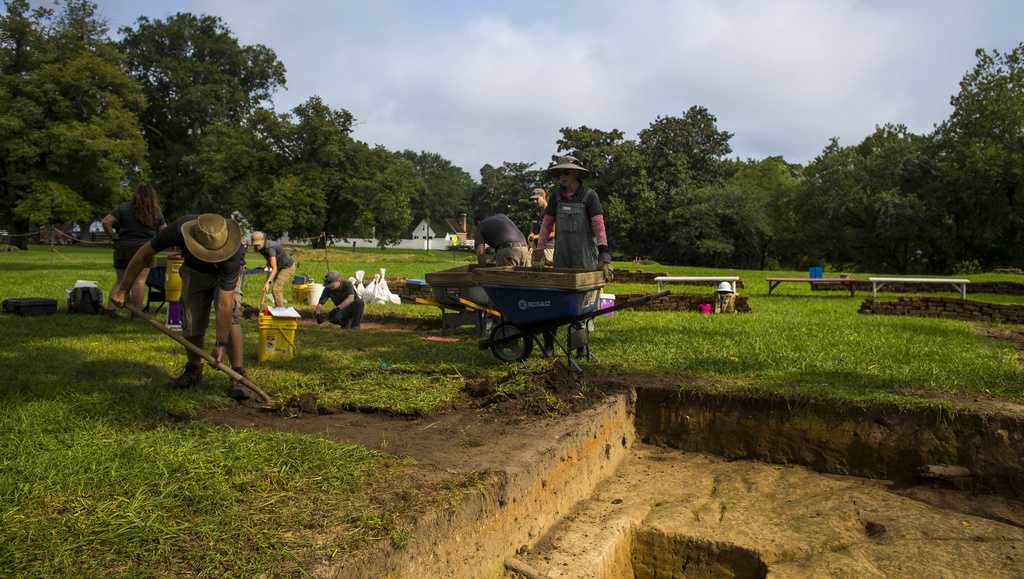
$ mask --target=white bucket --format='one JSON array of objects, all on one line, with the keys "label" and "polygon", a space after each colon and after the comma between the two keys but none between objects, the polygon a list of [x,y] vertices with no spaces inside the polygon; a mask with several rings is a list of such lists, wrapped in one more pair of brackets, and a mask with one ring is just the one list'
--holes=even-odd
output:
[{"label": "white bucket", "polygon": [[318,304],[325,287],[322,283],[310,283],[308,290],[308,305],[314,306]]}]

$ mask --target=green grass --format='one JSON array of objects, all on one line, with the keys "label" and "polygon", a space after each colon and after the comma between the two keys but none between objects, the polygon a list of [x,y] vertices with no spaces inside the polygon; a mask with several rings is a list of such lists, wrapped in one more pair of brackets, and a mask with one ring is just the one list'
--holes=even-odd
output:
[{"label": "green grass", "polygon": [[[395,507],[376,502],[367,489],[384,484],[392,469],[379,468],[382,456],[364,448],[312,437],[237,430],[175,419],[226,404],[226,378],[207,371],[203,386],[187,392],[168,390],[163,384],[185,361],[180,347],[142,323],[62,314],[41,318],[0,317],[0,370],[7,378],[0,392],[0,570],[20,575],[278,575],[301,571],[309,557],[342,559],[368,541],[385,540],[400,546],[411,538]],[[771,392],[848,401],[885,401],[903,404],[933,403],[936,397],[990,395],[1018,399],[1024,396],[1024,372],[1011,345],[977,336],[970,323],[946,320],[859,315],[857,309],[865,295],[812,291],[805,285],[788,284],[768,298],[765,277],[800,273],[737,271],[745,280],[754,313],[731,316],[626,312],[597,320],[592,370],[616,374],[656,374],[686,387]],[[290,363],[256,364],[256,324],[244,322],[250,376],[278,400],[311,391],[328,406],[368,408],[403,413],[428,413],[450,404],[467,378],[495,378],[509,371],[468,336],[455,345],[426,342],[415,332],[350,332],[331,327],[300,327],[298,356]],[[98,280],[105,291],[113,280],[109,249],[33,249],[27,252],[0,255],[0,297],[34,296],[59,298],[78,279]],[[298,252],[299,271],[318,278],[330,267],[345,275],[385,267],[391,277],[417,277],[470,261],[464,253],[334,250],[325,264],[322,251]],[[436,316],[436,309],[419,306],[369,306],[368,310],[415,317]],[[710,269],[619,264],[624,268],[683,274],[727,273]],[[649,292],[652,284],[615,284],[607,288],[614,293]],[[260,279],[254,275],[245,283],[246,301],[256,303]],[[529,376],[544,365],[534,357],[517,376]],[[711,288],[673,286],[672,290],[710,294]],[[513,379],[500,390],[529,387]],[[991,301],[1019,303],[1014,297],[992,296]]]},{"label": "green grass", "polygon": [[[317,437],[231,429],[171,418],[230,403],[224,395],[226,379],[209,371],[203,387],[187,392],[169,390],[163,385],[184,363],[181,348],[142,323],[62,314],[41,318],[0,317],[0,370],[7,378],[0,395],[0,564],[5,574],[32,576],[181,575],[289,575],[306,568],[310,559],[340,561],[369,541],[407,541],[401,503],[379,502],[366,488],[390,484],[403,485],[395,470],[377,468],[383,456],[360,446],[338,443]],[[311,330],[301,338],[308,343],[293,365],[252,369],[277,397],[318,389],[313,383],[338,386],[321,388],[329,401],[410,411],[433,408],[449,399],[457,388],[443,364],[437,364],[437,375],[418,377],[378,369],[376,358],[397,363],[413,359],[413,350],[384,343],[353,344],[354,335]],[[109,250],[31,248],[29,252],[0,255],[0,297],[34,296],[59,298],[78,279],[98,280],[105,291],[113,280]],[[255,327],[246,323],[248,352],[255,352]],[[356,373],[360,376],[341,387],[339,380]]]}]

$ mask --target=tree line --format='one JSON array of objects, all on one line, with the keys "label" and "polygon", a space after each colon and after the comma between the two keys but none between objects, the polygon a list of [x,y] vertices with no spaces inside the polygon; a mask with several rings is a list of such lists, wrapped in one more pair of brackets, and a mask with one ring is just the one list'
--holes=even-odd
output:
[{"label": "tree line", "polygon": [[466,211],[475,183],[469,174],[434,152],[390,151],[358,141],[352,135],[355,118],[344,108],[333,108],[315,95],[283,115],[272,110],[271,97],[286,86],[286,68],[268,46],[241,44],[222,20],[214,16],[180,13],[162,20],[141,17],[131,26],[121,28],[116,42],[93,1],[67,0],[54,8],[32,5],[26,0],[7,0],[0,24],[0,222],[17,232],[27,231],[30,224],[49,225],[99,218],[124,199],[135,184],[148,181],[158,189],[168,217],[202,211],[243,216],[252,226],[276,235],[287,232],[294,238],[328,233],[342,237],[376,237],[384,244],[398,239],[414,219],[438,219]]},{"label": "tree line", "polygon": [[[593,172],[587,183],[603,198],[612,250],[625,257],[647,257],[663,263],[764,269],[795,268],[822,265],[841,270],[886,272],[970,273],[1000,265],[1024,266],[1024,43],[1008,52],[977,50],[975,67],[966,73],[951,100],[952,114],[927,134],[915,134],[900,124],[881,124],[857,145],[844,145],[833,137],[816,157],[804,166],[776,157],[743,160],[730,157],[732,133],[719,128],[716,117],[705,107],[693,106],[678,116],[659,116],[634,139],[626,139],[622,130],[582,126],[562,128],[557,150],[577,157]],[[549,185],[542,170],[528,163],[505,163],[498,167],[484,166],[474,206],[526,216],[521,194],[530,187]]]},{"label": "tree line", "polygon": [[[422,218],[434,221],[464,212],[479,218],[502,211],[526,228],[533,211],[526,199],[532,187],[553,187],[542,167],[525,161],[482,166],[478,180],[437,153],[388,150],[353,138],[354,114],[313,96],[284,114],[272,109],[271,97],[286,86],[286,69],[270,47],[241,44],[224,22],[215,16],[180,13],[161,20],[142,17],[114,37],[92,1],[66,0],[55,9],[21,0],[7,0],[0,21],[0,221],[18,233],[33,225],[100,218],[139,182],[151,182],[159,191],[168,216],[210,211],[244,216],[253,227],[299,239],[327,232],[336,237],[375,237],[383,243],[394,241]],[[1007,52],[980,50],[951,99],[952,114],[924,135],[897,124],[882,124],[855,146],[833,139],[805,166],[777,157],[746,160],[732,157],[732,133],[719,127],[716,116],[703,106],[692,106],[678,115],[659,116],[631,139],[618,129],[564,127],[553,149],[577,156],[593,172],[587,183],[603,198],[612,250],[620,256],[713,267],[792,268],[820,265],[849,270],[942,273],[1024,263],[1024,43]]]}]

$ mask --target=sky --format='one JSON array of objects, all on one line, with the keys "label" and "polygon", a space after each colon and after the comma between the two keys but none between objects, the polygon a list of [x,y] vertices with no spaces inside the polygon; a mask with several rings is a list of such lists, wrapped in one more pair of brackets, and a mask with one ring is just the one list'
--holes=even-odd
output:
[{"label": "sky", "polygon": [[916,132],[928,132],[950,113],[949,101],[964,74],[974,65],[976,48],[1009,50],[1024,40],[1024,1],[891,0],[551,1],[498,2],[494,1],[202,0],[99,0],[100,11],[115,30],[140,17],[163,18],[181,11],[219,15],[242,43],[270,46],[288,69],[287,89],[274,95],[274,108],[283,112],[317,94],[333,107],[348,109],[356,117],[355,138],[395,150],[411,149],[438,152],[479,179],[480,166],[520,160],[546,166],[555,150],[560,128],[581,126],[623,130],[630,139],[659,116],[680,116],[692,105],[702,105],[717,117],[719,128],[733,133],[733,155],[749,159],[782,154],[788,161],[805,163],[817,156],[832,136],[854,145],[884,122],[903,123]]}]

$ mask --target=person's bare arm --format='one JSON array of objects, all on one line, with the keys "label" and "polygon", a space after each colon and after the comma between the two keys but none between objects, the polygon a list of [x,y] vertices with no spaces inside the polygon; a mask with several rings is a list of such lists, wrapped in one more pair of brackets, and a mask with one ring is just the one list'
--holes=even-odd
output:
[{"label": "person's bare arm", "polygon": [[486,244],[476,244],[476,251],[478,262],[478,264],[482,265],[486,263]]},{"label": "person's bare arm", "polygon": [[101,223],[104,230],[106,234],[112,237],[114,233],[113,228],[118,222],[117,218],[111,214],[107,214],[102,220]]},{"label": "person's bare arm", "polygon": [[111,289],[111,302],[115,305],[119,307],[124,305],[126,293],[139,274],[150,262],[156,253],[149,242],[139,248],[133,256],[126,269],[121,284]]},{"label": "person's bare arm", "polygon": [[343,300],[335,309],[345,309],[354,302],[354,295],[351,294],[347,296]]},{"label": "person's bare arm", "polygon": [[539,232],[535,249],[540,250],[544,249],[547,241],[553,230],[555,225],[555,217],[546,214],[543,220],[540,232]]},{"label": "person's bare arm", "polygon": [[264,292],[268,291],[272,282],[276,277],[278,272],[277,261],[277,257],[273,255],[268,258],[268,263],[270,270],[268,273],[267,278],[264,284],[263,289]]}]

